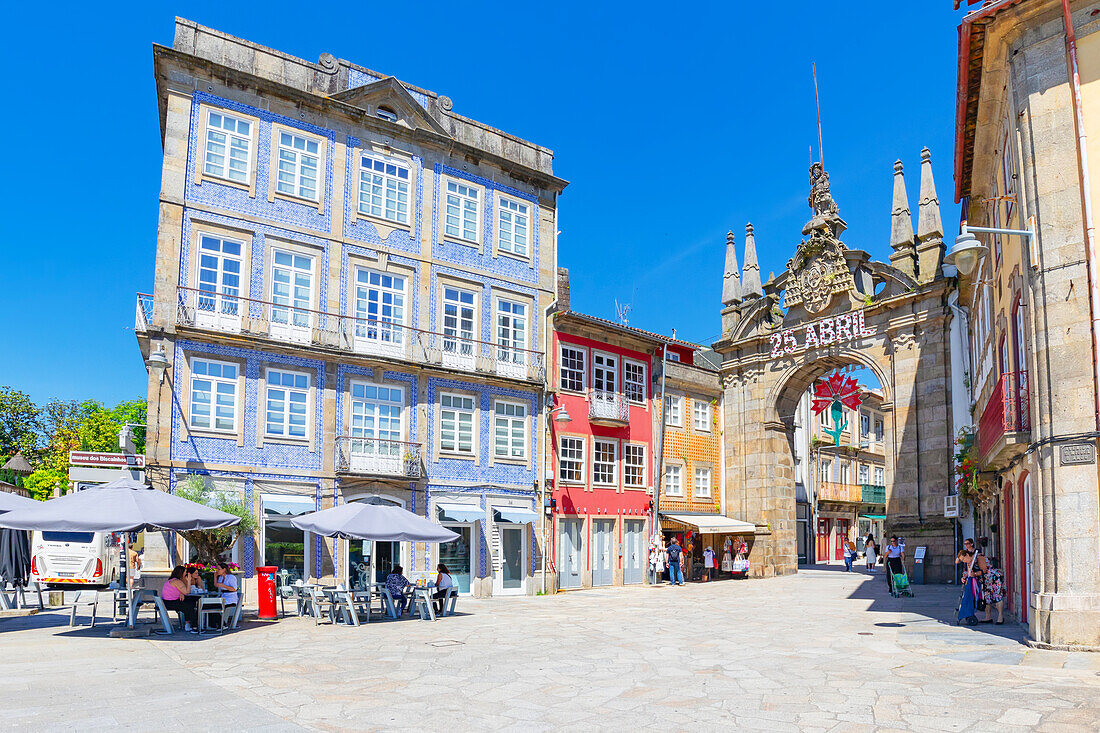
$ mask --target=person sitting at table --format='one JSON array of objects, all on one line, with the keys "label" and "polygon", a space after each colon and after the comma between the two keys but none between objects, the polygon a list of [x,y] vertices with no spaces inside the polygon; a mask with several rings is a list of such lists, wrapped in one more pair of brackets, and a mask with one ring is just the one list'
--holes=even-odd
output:
[{"label": "person sitting at table", "polygon": [[399,565],[395,565],[385,580],[386,587],[394,602],[397,615],[399,618],[403,614],[409,600],[405,591],[411,585],[409,580],[403,576],[403,568]]},{"label": "person sitting at table", "polygon": [[236,576],[229,572],[227,564],[220,560],[215,566],[215,575],[213,583],[214,587],[221,592],[222,599],[228,616],[232,616],[239,602],[238,583]]},{"label": "person sitting at table", "polygon": [[197,633],[198,618],[197,607],[198,597],[188,595],[190,589],[189,574],[184,566],[178,564],[173,570],[168,580],[164,582],[161,591],[161,599],[166,610],[179,612],[183,614],[185,621],[184,631]]},{"label": "person sitting at table", "polygon": [[435,582],[436,590],[432,597],[435,602],[437,614],[442,614],[444,609],[444,605],[448,590],[456,585],[445,564],[441,563],[437,567],[437,577]]},{"label": "person sitting at table", "polygon": [[189,595],[200,595],[205,594],[206,590],[205,584],[202,578],[198,567],[190,566],[186,570],[186,578],[190,585],[189,591]]}]

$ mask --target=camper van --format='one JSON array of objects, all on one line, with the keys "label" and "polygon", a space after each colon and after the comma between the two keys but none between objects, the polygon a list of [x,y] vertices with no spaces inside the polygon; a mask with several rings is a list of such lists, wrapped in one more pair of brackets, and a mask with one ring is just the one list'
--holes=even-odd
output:
[{"label": "camper van", "polygon": [[119,535],[112,533],[69,531],[34,531],[32,541],[31,580],[56,588],[105,588],[120,577],[120,552]]}]

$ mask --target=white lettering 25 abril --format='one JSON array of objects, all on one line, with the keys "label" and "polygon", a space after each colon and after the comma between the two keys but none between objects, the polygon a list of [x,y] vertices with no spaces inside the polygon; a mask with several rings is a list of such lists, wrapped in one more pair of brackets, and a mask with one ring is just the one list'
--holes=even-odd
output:
[{"label": "white lettering 25 abril", "polygon": [[[843,343],[851,340],[875,335],[875,329],[866,327],[864,311],[860,310],[853,313],[840,315],[804,325],[790,328],[769,336],[772,345],[771,358],[778,358],[805,350]],[[804,332],[801,342],[798,337],[800,331]]]}]

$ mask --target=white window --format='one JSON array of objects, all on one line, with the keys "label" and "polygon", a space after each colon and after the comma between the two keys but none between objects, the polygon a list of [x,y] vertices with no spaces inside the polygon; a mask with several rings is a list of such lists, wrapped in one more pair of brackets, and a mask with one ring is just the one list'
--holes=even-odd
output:
[{"label": "white window", "polygon": [[404,393],[403,388],[358,382],[353,382],[351,386],[351,415],[350,419],[351,451],[353,455],[403,456],[403,423]]},{"label": "white window", "polygon": [[870,467],[865,464],[860,464],[858,471],[858,482],[861,484],[870,484]]},{"label": "white window", "polygon": [[876,467],[874,470],[874,477],[875,481],[874,485],[879,486],[884,486],[885,483],[884,478],[884,467]]},{"label": "white window", "polygon": [[875,442],[882,442],[883,438],[883,421],[880,419],[876,419],[874,422],[874,436]]},{"label": "white window", "polygon": [[267,374],[266,401],[266,431],[268,435],[296,438],[305,438],[307,434],[307,422],[309,377],[305,374],[268,369]]},{"label": "white window", "polygon": [[865,412],[861,412],[860,417],[860,436],[864,438],[869,437],[871,428],[870,415]]},{"label": "white window", "polygon": [[228,315],[238,315],[239,303],[242,243],[202,234],[199,243],[198,280],[198,290],[197,307],[199,311],[212,312]]},{"label": "white window", "polygon": [[672,426],[682,426],[682,396],[678,395],[666,395],[664,399],[665,411],[665,424]]},{"label": "white window", "polygon": [[637,362],[626,360],[624,363],[624,392],[628,400],[635,403],[644,404],[646,400],[646,369],[644,364]]},{"label": "white window", "polygon": [[236,427],[236,406],[238,366],[234,364],[198,359],[193,359],[191,366],[191,393],[190,416],[191,428],[208,429],[223,431],[234,431]]},{"label": "white window", "polygon": [[365,154],[361,157],[358,209],[360,213],[377,217],[402,224],[409,223],[409,196],[410,174],[409,168],[389,160]]},{"label": "white window", "polygon": [[474,336],[475,305],[476,298],[474,293],[445,286],[443,302],[443,330],[444,334],[443,347],[445,352],[471,355],[475,352],[473,342]]},{"label": "white window", "polygon": [[500,458],[526,459],[526,408],[524,404],[499,401],[494,405],[495,456]]},{"label": "white window", "polygon": [[624,482],[625,486],[640,487],[645,486],[646,476],[646,449],[645,445],[627,444],[624,448]]},{"label": "white window", "polygon": [[272,321],[281,324],[288,324],[298,327],[309,327],[311,322],[313,258],[279,250],[273,252],[272,277]]},{"label": "white window", "polygon": [[584,440],[580,438],[563,436],[560,439],[559,462],[559,478],[561,482],[578,483],[583,482],[584,468]]},{"label": "white window", "polygon": [[583,392],[585,388],[586,362],[585,358],[586,352],[582,349],[569,346],[562,344],[561,349],[560,374],[560,389],[578,392]]},{"label": "white window", "polygon": [[694,468],[694,495],[698,498],[710,498],[712,493],[712,470],[709,468]]},{"label": "white window", "polygon": [[696,431],[711,432],[711,405],[703,399],[692,399],[693,411],[693,426]]},{"label": "white window", "polygon": [[831,473],[831,460],[822,460],[820,464],[820,479],[822,483],[827,483],[832,480]]},{"label": "white window", "polygon": [[607,392],[615,392],[617,380],[617,357],[599,352],[593,352],[593,390]]},{"label": "white window", "polygon": [[526,257],[528,253],[529,208],[527,204],[501,197],[498,212],[498,249],[522,257]]},{"label": "white window", "polygon": [[669,350],[667,352],[667,361],[676,362],[680,362],[680,353]]},{"label": "white window", "polygon": [[398,344],[403,343],[403,325],[405,314],[404,300],[405,296],[405,278],[364,269],[357,269],[355,291],[356,337]]},{"label": "white window", "polygon": [[525,363],[525,358],[527,322],[526,308],[525,304],[500,299],[497,304],[497,328],[498,360],[520,364]]},{"label": "white window", "polygon": [[247,121],[219,112],[209,111],[207,117],[206,140],[204,167],[205,174],[247,184],[250,175],[251,147],[251,123]]},{"label": "white window", "polygon": [[473,397],[443,393],[440,398],[441,408],[440,431],[440,451],[468,455],[474,455],[474,411],[475,407]]},{"label": "white window", "polygon": [[664,495],[684,497],[683,482],[682,484],[683,466],[676,464],[669,464],[665,466],[664,489]]},{"label": "white window", "polygon": [[319,145],[318,140],[282,131],[279,134],[277,192],[311,200],[317,200],[318,163]]},{"label": "white window", "polygon": [[445,208],[445,230],[446,236],[465,240],[474,243],[478,242],[479,216],[479,190],[470,186],[449,180],[446,187]]},{"label": "white window", "polygon": [[848,484],[850,477],[850,463],[847,461],[840,461],[840,484]]},{"label": "white window", "polygon": [[616,441],[611,441],[594,439],[593,484],[614,485],[616,481],[617,447]]}]

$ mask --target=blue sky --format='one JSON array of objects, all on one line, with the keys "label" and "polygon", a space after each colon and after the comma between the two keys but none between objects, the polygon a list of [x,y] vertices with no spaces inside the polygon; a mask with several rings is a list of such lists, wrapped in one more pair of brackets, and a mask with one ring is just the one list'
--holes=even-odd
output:
[{"label": "blue sky", "polygon": [[784,269],[807,218],[807,171],[817,136],[810,62],[816,60],[822,101],[825,161],[842,215],[849,223],[846,244],[887,258],[894,159],[903,159],[915,222],[921,147],[930,147],[948,238],[957,231],[958,209],[953,202],[952,159],[957,14],[947,0],[896,4],[795,2],[699,4],[671,16],[668,4],[632,3],[477,4],[381,3],[322,7],[317,21],[300,3],[146,3],[113,6],[19,3],[10,9],[0,40],[8,114],[1,117],[7,175],[0,176],[0,239],[3,243],[0,382],[28,392],[39,402],[52,397],[114,401],[145,395],[145,374],[133,333],[134,293],[152,291],[161,154],[151,44],[171,44],[175,14],[310,60],[326,51],[453,98],[456,111],[555,150],[555,173],[571,182],[560,201],[559,263],[571,270],[573,309],[614,319],[616,300],[631,303],[630,324],[706,343],[718,335],[725,232],[732,228],[742,246],[746,221],[754,223],[763,276]]}]

